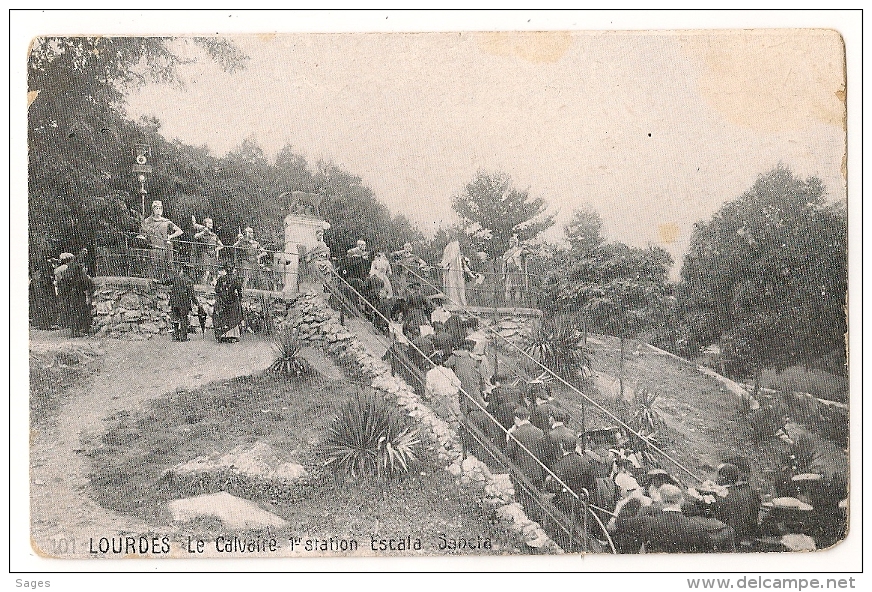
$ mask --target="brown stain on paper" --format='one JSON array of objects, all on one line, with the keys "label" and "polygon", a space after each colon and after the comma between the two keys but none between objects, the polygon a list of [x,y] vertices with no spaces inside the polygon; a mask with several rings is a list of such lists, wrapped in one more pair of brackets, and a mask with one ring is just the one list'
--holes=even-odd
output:
[{"label": "brown stain on paper", "polygon": [[42,558],[52,559],[57,558],[62,558],[59,556],[55,556],[48,553],[43,550],[42,549],[32,535],[28,538],[30,538],[30,544],[32,549],[36,555]]},{"label": "brown stain on paper", "polygon": [[499,56],[514,56],[532,63],[552,63],[558,61],[569,49],[574,41],[571,33],[566,31],[557,31],[555,32],[488,32],[476,34],[479,48],[488,53]]},{"label": "brown stain on paper", "polygon": [[760,30],[691,34],[680,39],[685,51],[700,63],[699,93],[709,106],[735,124],[765,132],[779,132],[807,127],[811,121],[846,129],[846,78],[844,41],[837,31],[817,29],[794,29],[790,30]]},{"label": "brown stain on paper", "polygon": [[658,226],[658,234],[661,242],[668,244],[672,244],[678,237],[680,231],[678,225],[673,223],[663,223]]}]

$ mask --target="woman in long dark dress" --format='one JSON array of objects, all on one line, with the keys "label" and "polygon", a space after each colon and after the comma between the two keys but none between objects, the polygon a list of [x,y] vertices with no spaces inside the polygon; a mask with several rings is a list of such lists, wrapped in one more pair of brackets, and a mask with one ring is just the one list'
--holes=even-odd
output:
[{"label": "woman in long dark dress", "polygon": [[234,273],[232,265],[227,264],[218,279],[215,288],[216,297],[213,321],[216,340],[220,342],[235,342],[240,340],[240,325],[242,321],[242,299],[243,289],[241,283]]},{"label": "woman in long dark dress", "polygon": [[88,253],[84,248],[75,259],[69,263],[67,269],[63,273],[63,279],[66,287],[65,294],[68,321],[71,332],[71,337],[83,337],[88,335],[93,321],[92,299],[95,288],[93,281],[88,274],[83,262]]}]

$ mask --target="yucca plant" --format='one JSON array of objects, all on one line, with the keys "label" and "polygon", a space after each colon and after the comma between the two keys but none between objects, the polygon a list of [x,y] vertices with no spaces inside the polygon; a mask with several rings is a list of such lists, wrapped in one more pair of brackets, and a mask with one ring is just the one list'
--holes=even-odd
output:
[{"label": "yucca plant", "polygon": [[274,374],[287,377],[298,377],[310,374],[312,370],[308,362],[299,355],[303,345],[303,341],[299,336],[296,330],[285,328],[276,333],[272,338],[273,348],[276,354],[276,360],[269,366],[269,371]]},{"label": "yucca plant", "polygon": [[329,427],[324,446],[328,458],[325,464],[339,474],[354,478],[362,476],[377,476],[381,478],[392,478],[408,471],[418,459],[417,449],[420,444],[417,429],[410,425],[398,411],[384,400],[369,392],[357,392],[340,410],[337,416]]},{"label": "yucca plant", "polygon": [[632,403],[633,409],[632,422],[637,431],[645,435],[649,440],[657,437],[658,433],[664,428],[665,423],[660,413],[654,406],[658,396],[658,394],[643,387],[638,389],[634,394]]},{"label": "yucca plant", "polygon": [[[577,319],[569,315],[555,315],[544,319],[535,325],[525,350],[528,355],[566,380],[582,377],[590,374],[591,358],[586,348],[582,334]],[[538,373],[538,367],[532,370]]]}]

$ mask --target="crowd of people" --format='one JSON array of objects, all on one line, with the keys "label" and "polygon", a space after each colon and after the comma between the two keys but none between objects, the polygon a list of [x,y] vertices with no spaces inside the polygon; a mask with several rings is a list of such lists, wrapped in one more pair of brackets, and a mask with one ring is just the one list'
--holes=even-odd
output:
[{"label": "crowd of people", "polygon": [[[427,390],[434,407],[474,426],[499,447],[538,492],[568,517],[574,514],[576,525],[581,523],[582,501],[590,502],[604,523],[608,520],[608,530],[618,553],[661,552],[731,552],[750,545],[757,533],[762,496],[749,485],[747,461],[734,459],[740,466],[725,462],[718,468],[716,478],[694,488],[683,488],[679,481],[661,468],[646,469],[637,455],[626,447],[628,440],[613,437],[621,431],[614,429],[590,430],[580,434],[568,427],[569,415],[538,389],[526,393],[497,384],[487,392],[477,391],[475,384],[481,377],[469,355],[461,349],[454,362],[435,367],[427,376]],[[591,534],[601,536],[591,524]]]},{"label": "crowd of people", "polygon": [[[398,250],[370,251],[364,239],[347,251],[340,271],[377,328],[392,336],[392,348],[409,361],[417,376],[407,376],[433,408],[464,434],[470,427],[509,458],[533,488],[569,517],[581,510],[583,499],[597,509],[618,552],[724,552],[751,548],[761,533],[761,495],[750,486],[748,461],[740,457],[725,459],[711,480],[690,488],[662,469],[645,466],[641,455],[630,450],[629,443],[644,447],[638,438],[631,440],[618,428],[578,431],[570,426],[571,416],[551,397],[547,383],[496,375],[498,357],[487,333],[479,328],[478,318],[465,312],[465,285],[476,279],[456,240],[446,245],[441,261],[432,267],[415,253],[410,242]],[[211,313],[215,339],[222,343],[240,340],[243,322],[242,295],[265,253],[248,227],[236,240],[233,258],[218,258],[223,246],[208,217],[200,225],[192,218],[199,247],[193,279],[185,266],[173,261],[172,242],[182,231],[162,214],[162,203],[154,201],[151,216],[143,220],[141,231],[151,249],[153,278],[171,285],[169,302],[172,339],[184,342],[190,333],[189,319],[195,311],[202,332]],[[31,275],[31,296],[48,303],[36,325],[41,328],[68,328],[72,337],[89,335],[93,320],[94,283],[89,274],[87,248],[76,254],[64,253]],[[498,273],[486,254],[479,258],[504,279],[506,301],[517,301],[524,286],[525,259],[530,252],[513,236]],[[839,481],[839,487],[818,486],[811,498],[824,516],[820,530],[832,541],[843,534],[844,513],[838,503],[847,490]],[[303,253],[302,262],[328,281],[334,270],[330,249],[324,241],[324,228],[317,228],[315,245]],[[434,268],[442,269],[442,291],[427,296],[422,282]],[[214,307],[197,298],[193,280],[215,285]]]},{"label": "crowd of people", "polygon": [[[739,456],[724,459],[712,478],[695,487],[687,487],[663,469],[645,465],[644,442],[615,427],[578,432],[570,426],[571,415],[552,397],[547,383],[539,380],[525,381],[494,375],[494,349],[486,333],[479,330],[478,318],[444,309],[445,294],[424,298],[416,281],[410,283],[401,316],[404,341],[393,344],[417,368],[418,376],[407,376],[414,385],[423,379],[423,395],[433,409],[463,434],[471,427],[508,457],[533,488],[569,517],[576,512],[576,524],[581,523],[582,498],[594,506],[620,553],[659,552],[727,552],[759,549],[759,536],[787,533],[761,530],[761,494],[749,484],[749,461]],[[799,544],[809,545],[807,536]],[[571,546],[572,541],[558,541]]]},{"label": "crowd of people", "polygon": [[498,284],[504,285],[504,304],[512,306],[520,305],[529,294],[527,262],[531,254],[530,249],[521,243],[517,236],[512,236],[508,250],[502,255],[500,267],[485,251],[474,253],[479,271],[473,271],[470,259],[463,254],[459,241],[450,241],[444,248],[441,260],[433,266],[414,253],[412,243],[406,242],[401,249],[394,251],[370,251],[365,240],[358,240],[356,245],[346,251],[342,275],[357,289],[362,289],[380,301],[405,299],[410,285],[422,277],[429,278],[434,267],[441,271],[441,289],[447,302],[460,306],[468,306],[467,294],[468,286],[482,293],[483,300],[489,303],[495,303],[499,300],[497,296]]},{"label": "crowd of people", "polygon": [[[531,252],[528,247],[521,244],[517,236],[512,236],[509,248],[502,258],[502,268],[498,270],[486,252],[475,253],[483,273],[472,272],[469,258],[463,255],[458,241],[452,241],[444,249],[442,260],[433,267],[413,252],[412,243],[406,242],[400,250],[370,252],[365,240],[358,240],[355,246],[347,250],[341,264],[343,276],[357,288],[362,287],[382,301],[405,298],[409,284],[420,274],[428,276],[434,267],[442,269],[442,285],[448,300],[458,305],[467,305],[466,290],[469,283],[479,286],[485,284],[485,274],[495,285],[497,276],[505,286],[505,303],[520,303],[525,289],[527,260]],[[201,224],[192,215],[193,241],[188,264],[195,269],[194,275],[201,285],[214,284],[225,259],[232,258],[244,288],[248,288],[264,265],[263,261],[269,254],[255,238],[252,226],[241,230],[234,245],[225,246],[216,232],[211,218],[204,218]],[[152,204],[152,213],[142,221],[137,239],[148,251],[149,263],[148,276],[157,279],[166,279],[172,276],[177,247],[173,242],[184,233],[173,221],[163,216],[163,203],[156,199]],[[335,268],[331,248],[324,241],[324,228],[330,228],[330,224],[316,229],[315,245],[302,253],[302,262],[308,264],[326,276]],[[232,257],[221,252],[232,248]],[[372,286],[363,286],[368,281]]]}]

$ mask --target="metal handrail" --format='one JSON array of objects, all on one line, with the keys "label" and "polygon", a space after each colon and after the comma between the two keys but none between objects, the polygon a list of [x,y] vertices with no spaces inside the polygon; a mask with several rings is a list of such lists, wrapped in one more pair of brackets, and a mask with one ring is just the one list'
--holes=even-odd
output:
[{"label": "metal handrail", "polygon": [[[653,450],[683,471],[699,483],[705,480],[699,476],[653,443],[646,437],[632,428],[627,424],[568,382],[526,352],[510,340],[504,337],[491,327],[484,327],[491,333],[497,337],[538,366],[545,372],[569,388],[605,415],[643,441]],[[406,268],[421,281],[433,288],[439,289],[426,279]],[[470,314],[481,320],[480,316],[473,311],[465,310]]]},{"label": "metal handrail", "polygon": [[[533,305],[543,292],[540,282],[541,274],[525,272],[479,271],[470,271],[473,275],[484,277],[482,283],[470,282],[465,282],[464,289],[468,301],[470,294],[481,299],[489,297],[487,302],[478,302],[477,306],[495,307],[499,304],[519,306]],[[437,265],[421,267],[411,267],[401,260],[392,262],[393,267],[403,271],[393,273],[394,276],[402,276],[404,272],[420,278],[420,272],[430,277],[429,272],[433,270],[442,271],[446,269]],[[511,275],[522,278],[523,286],[515,286],[512,293],[518,292],[521,296],[517,302],[505,296],[506,281],[507,275]],[[434,286],[437,291],[441,289]]]},{"label": "metal handrail", "polygon": [[[562,486],[571,491],[567,485],[561,480],[528,449],[512,435],[513,440],[525,451],[554,479]],[[390,326],[390,320],[386,317],[371,303],[352,286],[342,278],[333,270],[334,275],[347,285],[357,296]],[[505,428],[473,397],[461,387],[460,392],[477,406],[483,412],[502,428],[506,435],[511,435],[509,431]],[[428,356],[410,341],[409,346],[413,348],[426,359],[435,367],[436,365]]]},{"label": "metal handrail", "polygon": [[[245,247],[230,245],[213,245],[200,241],[194,241],[177,239],[173,239],[167,242],[174,244],[183,245],[191,245],[192,247],[203,248],[213,248],[217,251],[219,250],[230,249],[238,251],[241,250],[250,250],[252,247]],[[298,251],[289,252],[267,249],[260,246],[258,248],[261,253],[271,255],[280,254],[301,255]],[[157,250],[167,250],[166,247],[150,247],[144,250],[156,249]],[[128,247],[131,248],[138,248],[136,247]]]},{"label": "metal handrail", "polygon": [[[569,518],[569,527],[561,523],[567,520],[567,516],[550,501],[540,498],[541,491],[533,484],[529,480],[524,472],[519,468],[499,449],[492,449],[490,444],[477,426],[473,424],[465,424],[464,428],[485,450],[492,458],[502,465],[508,467],[510,472],[521,487],[534,499],[536,504],[545,512],[546,516],[555,522],[563,530],[569,534],[571,545],[574,541],[575,519],[575,507],[577,502],[582,502],[581,497],[575,494]],[[617,553],[610,533],[593,510],[602,511],[614,517],[615,515],[590,503],[586,488],[582,488],[585,500],[582,504],[599,524],[612,553]],[[586,548],[587,543],[586,538],[587,534],[585,528],[584,535]],[[566,490],[573,493],[571,489]]]},{"label": "metal handrail", "polygon": [[[473,397],[460,386],[458,391],[476,406],[495,425],[506,434],[508,440],[510,436],[518,446],[522,450],[531,458],[559,485],[577,502],[583,504],[587,511],[591,510],[588,502],[584,500],[554,473],[530,450],[514,437],[512,433],[501,424]],[[349,289],[366,305],[371,308],[373,312],[383,319],[390,326],[390,319],[386,318],[379,310],[343,278],[334,268],[329,271]],[[436,364],[428,356],[410,341],[409,346],[416,350],[423,358],[428,360],[435,368]],[[615,550],[608,531],[603,526],[602,531],[609,543],[610,547]],[[597,518],[598,523],[603,523]]]},{"label": "metal handrail", "polygon": [[[200,274],[210,273],[214,276],[216,271],[223,267],[223,263],[218,260],[219,247],[202,242],[172,239],[166,247],[150,246],[135,247],[130,243],[131,234],[125,234],[126,246],[119,246],[124,252],[107,252],[106,248],[96,249],[95,275],[125,275],[137,277],[152,277],[156,274],[168,275],[171,271],[169,266],[180,266]],[[300,260],[300,266],[293,268],[283,265],[276,267],[276,257],[300,256],[300,251],[283,252],[260,248],[256,260],[239,255],[241,251],[250,251],[249,247],[238,247],[231,245],[223,245],[220,250],[229,250],[236,265],[242,269],[244,274],[262,288],[272,289],[281,284],[290,281],[296,284],[296,278],[300,276],[304,262]],[[210,251],[214,261],[203,262],[204,251]],[[183,245],[190,248],[179,249]]]}]

